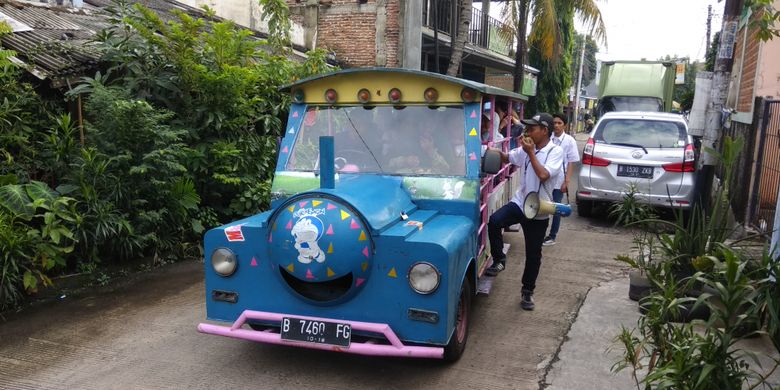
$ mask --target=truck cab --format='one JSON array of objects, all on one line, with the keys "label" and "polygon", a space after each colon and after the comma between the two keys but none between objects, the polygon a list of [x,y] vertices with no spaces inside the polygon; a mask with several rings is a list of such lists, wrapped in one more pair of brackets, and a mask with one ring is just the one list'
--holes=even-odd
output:
[{"label": "truck cab", "polygon": [[495,107],[503,106],[521,110],[525,96],[475,82],[427,72],[385,68],[349,69],[314,77],[283,87],[293,97],[285,132],[281,142],[272,190],[271,209],[208,231],[204,237],[205,255],[206,315],[211,322],[198,325],[200,332],[261,342],[368,355],[416,357],[457,360],[465,349],[472,297],[477,293],[480,276],[489,264],[486,222],[491,212],[508,201],[519,175],[509,166],[501,167],[499,156],[492,148],[509,149],[509,128],[499,130],[507,136],[499,142],[492,133],[483,139],[480,132],[484,122],[493,127]]}]

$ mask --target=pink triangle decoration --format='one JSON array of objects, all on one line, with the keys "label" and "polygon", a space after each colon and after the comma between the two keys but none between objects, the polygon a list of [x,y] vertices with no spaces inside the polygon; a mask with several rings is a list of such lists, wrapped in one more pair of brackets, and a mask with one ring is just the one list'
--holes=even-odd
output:
[{"label": "pink triangle decoration", "polygon": [[286,146],[282,149],[282,153],[288,153],[288,147]]},{"label": "pink triangle decoration", "polygon": [[473,109],[470,115],[470,118],[476,118],[476,111],[474,110]]},{"label": "pink triangle decoration", "polygon": [[332,224],[330,224],[326,232],[326,235],[332,235],[334,234]]},{"label": "pink triangle decoration", "polygon": [[301,208],[305,206],[308,202],[309,201],[301,201],[303,202],[299,202],[299,207],[301,207]]},{"label": "pink triangle decoration", "polygon": [[298,118],[299,116],[299,115],[298,111],[294,111],[292,115],[293,118]]},{"label": "pink triangle decoration", "polygon": [[307,269],[306,276],[307,279],[313,279],[315,278],[310,269]]},{"label": "pink triangle decoration", "polygon": [[254,267],[257,266],[257,261],[255,257],[253,257],[251,261],[250,265]]},{"label": "pink triangle decoration", "polygon": [[291,230],[292,228],[292,219],[291,219],[286,226],[287,231],[288,230]]},{"label": "pink triangle decoration", "polygon": [[271,243],[272,241],[272,235],[269,235],[268,242]]},{"label": "pink triangle decoration", "polygon": [[360,227],[353,218],[351,221],[350,228],[353,229],[359,229]]},{"label": "pink triangle decoration", "polygon": [[477,159],[476,156],[477,155],[473,152],[472,151],[469,155],[469,159],[472,160],[472,161]]},{"label": "pink triangle decoration", "polygon": [[327,210],[331,210],[336,208],[336,206],[333,206],[335,205],[329,203],[326,208]]},{"label": "pink triangle decoration", "polygon": [[365,280],[364,278],[357,278],[356,281],[356,287],[361,285]]},{"label": "pink triangle decoration", "polygon": [[365,246],[362,252],[363,253],[365,257],[369,257],[369,254],[367,246],[366,248]]}]

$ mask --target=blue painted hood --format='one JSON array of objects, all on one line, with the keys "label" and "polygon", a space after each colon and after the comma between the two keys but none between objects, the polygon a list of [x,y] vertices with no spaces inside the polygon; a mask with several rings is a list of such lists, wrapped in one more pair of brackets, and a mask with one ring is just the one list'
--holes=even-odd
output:
[{"label": "blue painted hood", "polygon": [[319,189],[312,191],[333,195],[341,198],[352,206],[362,215],[373,230],[381,231],[393,223],[399,221],[401,212],[408,214],[417,208],[410,196],[402,186],[402,178],[393,176],[359,175],[346,175],[342,174],[336,184],[335,189]]}]

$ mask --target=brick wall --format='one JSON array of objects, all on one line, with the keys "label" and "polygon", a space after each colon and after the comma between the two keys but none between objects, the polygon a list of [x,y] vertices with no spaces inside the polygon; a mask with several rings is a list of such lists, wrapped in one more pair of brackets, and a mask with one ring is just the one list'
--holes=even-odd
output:
[{"label": "brick wall", "polygon": [[744,39],[744,27],[737,35],[735,47],[735,56],[742,56],[743,46],[745,42],[744,55],[742,59],[741,73],[739,83],[738,98],[736,106],[737,111],[744,112],[751,112],[754,99],[754,89],[758,65],[760,42],[756,37],[754,29],[749,30],[746,42]]},{"label": "brick wall", "polygon": [[[400,31],[401,27],[400,16],[401,7],[400,0],[370,0],[362,5],[356,0],[319,0],[317,22],[317,47],[334,52],[338,60],[347,67],[358,67],[379,66],[398,67],[400,62],[399,57]],[[294,21],[304,24],[303,12],[306,1],[287,0]],[[384,14],[384,18],[377,17]]]},{"label": "brick wall", "polygon": [[386,34],[387,67],[401,67],[400,51],[401,15],[401,0],[388,0],[386,5],[387,19],[385,34]]}]

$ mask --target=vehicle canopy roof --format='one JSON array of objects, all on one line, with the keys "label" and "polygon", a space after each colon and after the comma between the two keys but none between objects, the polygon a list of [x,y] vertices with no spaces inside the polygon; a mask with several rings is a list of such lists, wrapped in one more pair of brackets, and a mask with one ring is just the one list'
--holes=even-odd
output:
[{"label": "vehicle canopy roof", "polygon": [[[473,81],[430,72],[398,68],[354,68],[313,76],[281,87],[279,91],[292,93],[295,103],[326,104],[325,93],[332,88],[337,94],[336,102],[331,104],[436,104],[456,103],[460,104],[465,101],[461,94],[464,89],[475,92],[469,101],[479,101],[480,95],[492,95],[500,98],[527,101],[529,97],[496,87]],[[388,92],[395,87],[401,92],[401,102],[390,102]],[[435,88],[438,96],[434,101],[426,100],[424,93],[429,88]],[[358,92],[365,88],[369,91],[369,100],[364,102],[358,101]]]}]

